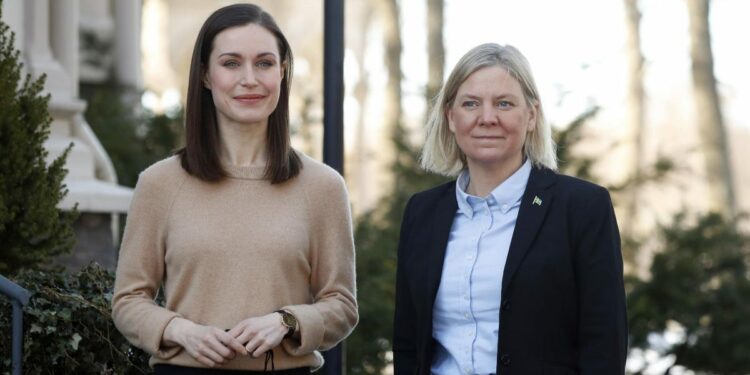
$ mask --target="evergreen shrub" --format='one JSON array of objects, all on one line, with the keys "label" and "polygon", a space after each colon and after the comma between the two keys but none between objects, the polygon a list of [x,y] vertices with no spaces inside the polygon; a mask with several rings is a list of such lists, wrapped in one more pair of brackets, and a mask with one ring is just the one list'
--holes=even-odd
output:
[{"label": "evergreen shrub", "polygon": [[43,264],[52,257],[69,252],[75,241],[72,224],[77,216],[76,210],[64,211],[56,208],[67,193],[63,180],[66,174],[65,162],[70,146],[48,165],[47,160],[48,151],[43,146],[50,133],[51,116],[48,111],[49,95],[42,95],[45,77],[33,79],[27,74],[21,85],[21,65],[18,51],[14,48],[15,36],[2,21],[2,14],[0,10],[0,149],[2,153],[0,160],[0,274],[11,275],[24,268],[34,267]]}]

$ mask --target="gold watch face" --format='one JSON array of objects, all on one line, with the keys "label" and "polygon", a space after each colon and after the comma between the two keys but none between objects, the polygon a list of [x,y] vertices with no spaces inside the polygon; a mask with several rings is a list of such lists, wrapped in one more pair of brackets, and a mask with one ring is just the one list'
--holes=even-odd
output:
[{"label": "gold watch face", "polygon": [[282,321],[287,327],[292,328],[296,327],[296,318],[291,314],[285,311],[282,315]]}]

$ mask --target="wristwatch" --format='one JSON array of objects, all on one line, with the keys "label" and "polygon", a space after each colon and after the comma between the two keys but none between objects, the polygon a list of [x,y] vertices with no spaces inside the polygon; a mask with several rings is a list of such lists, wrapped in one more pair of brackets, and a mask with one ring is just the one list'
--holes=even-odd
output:
[{"label": "wristwatch", "polygon": [[287,332],[284,336],[284,338],[288,338],[292,336],[296,330],[297,322],[296,318],[290,313],[284,310],[275,311],[281,315],[281,322],[283,326],[287,328]]}]

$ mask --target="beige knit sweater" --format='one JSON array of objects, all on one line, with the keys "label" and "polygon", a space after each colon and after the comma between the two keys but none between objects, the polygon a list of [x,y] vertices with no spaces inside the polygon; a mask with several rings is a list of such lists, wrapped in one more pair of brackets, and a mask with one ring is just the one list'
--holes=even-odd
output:
[{"label": "beige knit sweater", "polygon": [[[226,329],[247,318],[264,315],[279,309],[289,310],[298,320],[301,339],[286,339],[274,351],[275,369],[322,366],[322,357],[317,351],[332,347],[351,332],[358,319],[355,285],[354,249],[348,197],[343,178],[330,168],[300,153],[304,167],[298,176],[282,184],[273,185],[263,178],[264,168],[226,167],[230,177],[218,183],[207,183],[189,175],[183,170],[177,157],[168,158],[151,166],[140,175],[129,212],[117,268],[112,315],[116,326],[130,342],[151,354],[151,365],[162,363],[196,367],[204,367],[180,347],[162,346],[163,331],[174,317],[183,317],[196,323]],[[221,368],[259,370],[264,368],[263,358],[239,356]],[[161,308],[153,301],[160,287],[164,287],[166,306]]]}]

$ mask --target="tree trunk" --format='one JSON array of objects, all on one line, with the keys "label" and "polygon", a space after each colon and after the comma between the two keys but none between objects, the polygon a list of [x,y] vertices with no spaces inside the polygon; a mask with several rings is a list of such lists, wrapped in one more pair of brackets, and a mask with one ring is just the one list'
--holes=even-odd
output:
[{"label": "tree trunk", "polygon": [[695,102],[695,117],[698,122],[699,132],[706,164],[706,180],[708,184],[710,209],[723,215],[727,218],[734,218],[736,210],[733,182],[726,131],[723,123],[720,105],[713,68],[713,64],[708,17],[709,17],[709,0],[687,0],[690,22],[692,74]]},{"label": "tree trunk", "polygon": [[386,67],[388,74],[388,79],[386,87],[385,116],[386,126],[391,130],[400,125],[401,121],[401,84],[402,72],[400,66],[400,62],[402,50],[402,45],[400,35],[400,18],[397,0],[386,0],[383,4],[383,23],[385,31],[385,49],[384,58]]},{"label": "tree trunk", "polygon": [[428,80],[426,89],[427,109],[428,113],[431,106],[442,84],[444,72],[444,68],[445,52],[443,38],[443,29],[444,19],[443,15],[444,5],[444,0],[427,0],[427,40],[428,62]]},{"label": "tree trunk", "polygon": [[363,1],[350,4],[347,9],[356,8],[356,26],[364,31],[348,34],[353,36],[350,40],[352,51],[357,64],[359,75],[358,80],[353,87],[353,95],[359,106],[359,111],[356,122],[356,132],[352,157],[353,163],[346,164],[350,166],[346,176],[353,176],[350,180],[353,202],[353,215],[357,217],[372,208],[375,202],[370,198],[372,189],[371,166],[372,155],[367,137],[366,120],[366,114],[368,110],[368,96],[371,90],[368,84],[369,78],[365,64],[365,59],[367,47],[367,39],[372,23],[374,10],[370,2]]},{"label": "tree trunk", "polygon": [[381,186],[392,186],[398,191],[400,182],[394,179],[392,172],[393,167],[399,156],[397,148],[393,140],[403,138],[404,134],[404,129],[401,119],[402,112],[401,101],[402,97],[401,87],[402,71],[400,65],[402,50],[402,43],[400,35],[400,13],[397,0],[379,0],[381,18],[384,29],[384,61],[388,77],[385,90],[383,121],[384,129],[382,142],[377,151],[380,164],[381,177],[377,183]]},{"label": "tree trunk", "polygon": [[623,233],[632,234],[637,222],[638,217],[639,189],[642,178],[643,154],[643,140],[645,129],[645,99],[643,78],[644,74],[644,58],[641,50],[640,39],[640,26],[641,14],[638,8],[638,0],[624,0],[626,15],[627,38],[626,49],[629,73],[628,94],[627,98],[628,104],[628,127],[630,134],[631,147],[630,174],[629,178],[632,180],[627,199],[626,215],[623,221]]}]

